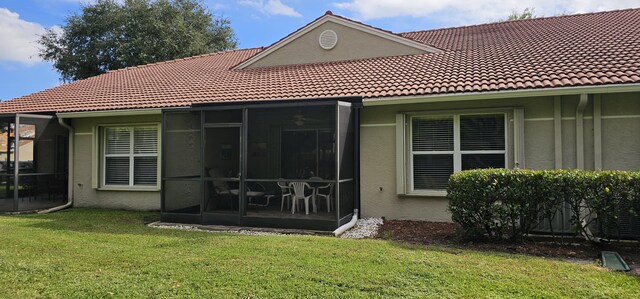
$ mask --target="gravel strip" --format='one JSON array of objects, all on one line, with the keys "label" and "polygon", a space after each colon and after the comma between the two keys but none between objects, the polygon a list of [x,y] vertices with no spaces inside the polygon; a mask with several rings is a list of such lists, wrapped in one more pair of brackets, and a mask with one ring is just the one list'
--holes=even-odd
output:
[{"label": "gravel strip", "polygon": [[[300,234],[293,232],[275,232],[244,229],[235,227],[227,229],[222,229],[218,226],[214,229],[207,229],[207,226],[198,225],[176,224],[170,224],[155,222],[148,224],[148,226],[158,228],[191,231],[199,231],[211,233],[232,233],[245,235],[262,236],[280,236],[295,235],[302,236],[306,234]],[[372,238],[376,236],[379,228],[383,223],[383,218],[366,218],[364,219],[358,219],[355,226],[341,235],[341,238],[361,239],[362,238]]]},{"label": "gravel strip", "polygon": [[283,236],[292,235],[303,236],[302,234],[288,233],[269,232],[248,230],[240,229],[218,230],[203,229],[203,228],[199,226],[187,225],[183,224],[167,225],[162,225],[151,223],[148,226],[156,228],[167,229],[181,230],[190,231],[198,231],[212,233],[232,233],[245,235],[260,236]]},{"label": "gravel strip", "polygon": [[341,235],[340,237],[343,238],[361,239],[362,238],[372,238],[376,236],[379,228],[383,223],[383,218],[370,218],[358,219],[355,226]]}]

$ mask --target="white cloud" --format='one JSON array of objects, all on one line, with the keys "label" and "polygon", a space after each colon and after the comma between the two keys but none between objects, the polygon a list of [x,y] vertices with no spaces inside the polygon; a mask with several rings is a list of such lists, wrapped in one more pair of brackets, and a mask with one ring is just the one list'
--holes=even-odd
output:
[{"label": "white cloud", "polygon": [[513,9],[521,11],[528,7],[534,7],[537,16],[550,16],[563,13],[568,14],[611,10],[625,8],[640,7],[640,0],[568,0],[564,1],[550,0],[451,0],[447,1],[439,0],[349,0],[351,1],[334,3],[335,7],[354,13],[359,18],[365,20],[404,16],[417,17],[429,17],[447,23],[469,24],[476,23],[496,21],[507,17]]},{"label": "white cloud", "polygon": [[239,4],[254,8],[258,10],[264,14],[271,15],[281,15],[295,17],[301,17],[301,14],[291,7],[283,3],[279,0],[240,0]]},{"label": "white cloud", "polygon": [[20,19],[19,15],[5,8],[0,8],[0,38],[3,42],[0,42],[0,61],[18,62],[24,64],[31,65],[41,61],[38,55],[38,46],[37,42],[38,36],[45,32],[45,28],[37,23],[30,22]]}]

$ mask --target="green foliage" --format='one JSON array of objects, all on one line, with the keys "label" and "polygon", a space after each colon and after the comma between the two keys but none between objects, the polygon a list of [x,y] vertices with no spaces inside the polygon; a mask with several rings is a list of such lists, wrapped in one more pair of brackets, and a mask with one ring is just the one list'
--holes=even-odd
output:
[{"label": "green foliage", "polygon": [[511,13],[507,18],[506,20],[512,21],[513,20],[522,20],[536,18],[535,9],[534,7],[527,7],[521,12],[519,12],[515,9],[513,9]]},{"label": "green foliage", "polygon": [[518,239],[528,235],[543,219],[551,219],[563,205],[569,205],[571,212],[571,225],[576,228],[576,232],[590,237],[590,230],[596,223],[603,237],[607,237],[607,233],[618,228],[618,219],[622,212],[637,215],[640,210],[640,172],[604,171],[557,170],[541,171],[514,169],[480,169],[460,172],[452,175],[449,181],[448,194],[450,200],[449,208],[452,213],[452,219],[463,227],[464,232],[471,237],[487,236],[498,239],[505,238]]},{"label": "green foliage", "polygon": [[61,32],[55,28],[50,28],[39,38],[40,50],[40,57],[53,63],[64,81],[72,81],[86,78],[121,68],[186,57],[235,48],[237,43],[229,21],[225,18],[213,16],[198,0],[129,0],[122,1],[108,0],[99,0],[95,3],[83,6],[81,14],[71,14],[66,20]]},{"label": "green foliage", "polygon": [[354,240],[315,236],[256,236],[163,229],[146,227],[143,222],[158,217],[157,213],[87,209],[75,209],[49,214],[0,216],[0,298],[7,298],[640,298],[640,280],[630,275],[602,270],[592,264],[579,264],[552,259],[460,249],[402,244],[381,240]]}]

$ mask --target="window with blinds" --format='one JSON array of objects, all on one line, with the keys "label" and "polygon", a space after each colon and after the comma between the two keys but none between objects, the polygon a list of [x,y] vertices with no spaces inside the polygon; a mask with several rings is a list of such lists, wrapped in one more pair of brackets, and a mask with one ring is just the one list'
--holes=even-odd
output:
[{"label": "window with blinds", "polygon": [[410,157],[412,190],[445,190],[448,183],[449,176],[456,171],[483,168],[504,168],[506,164],[506,148],[505,127],[506,116],[503,112],[499,114],[459,114],[440,116],[413,116],[411,120]]},{"label": "window with blinds", "polygon": [[104,127],[102,132],[103,136],[103,172],[103,185],[108,186],[142,186],[153,187],[157,186],[158,148],[159,144],[158,139],[158,126],[137,126],[135,127]]}]

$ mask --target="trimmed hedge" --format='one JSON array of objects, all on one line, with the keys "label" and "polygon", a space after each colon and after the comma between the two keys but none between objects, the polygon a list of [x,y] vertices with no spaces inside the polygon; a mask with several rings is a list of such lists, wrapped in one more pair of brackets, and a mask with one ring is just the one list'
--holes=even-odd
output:
[{"label": "trimmed hedge", "polygon": [[571,211],[571,225],[576,228],[576,234],[582,234],[591,237],[589,228],[597,227],[601,237],[608,237],[607,232],[618,229],[619,215],[624,212],[633,215],[640,213],[640,172],[612,171],[550,170],[541,171],[516,169],[481,169],[458,172],[450,177],[448,188],[449,206],[453,221],[459,223],[468,237],[486,236],[497,239],[509,238],[518,239],[528,235],[542,220],[552,218],[561,206],[568,205]]}]

